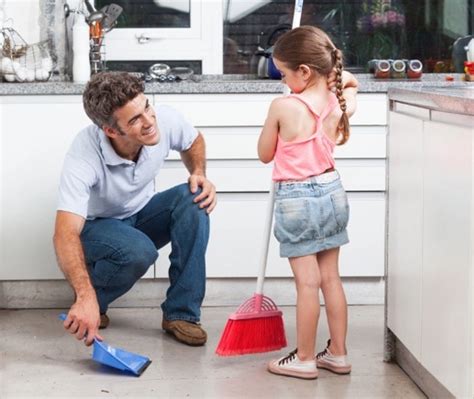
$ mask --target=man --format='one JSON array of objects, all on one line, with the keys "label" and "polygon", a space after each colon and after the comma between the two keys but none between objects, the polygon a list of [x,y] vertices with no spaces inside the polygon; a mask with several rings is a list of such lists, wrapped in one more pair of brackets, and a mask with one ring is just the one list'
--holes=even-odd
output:
[{"label": "man", "polygon": [[[109,320],[106,314],[109,304],[129,290],[157,258],[157,251],[170,241],[172,248],[169,273],[170,285],[162,306],[163,313],[162,328],[181,342],[191,345],[204,345],[208,336],[200,325],[200,309],[205,291],[205,255],[209,234],[209,214],[216,205],[215,187],[205,176],[205,144],[202,135],[186,121],[178,112],[167,106],[152,107],[144,93],[144,83],[127,73],[103,72],[93,76],[86,87],[83,97],[85,112],[94,123],[78,134],[66,156],[59,186],[59,203],[57,211],[54,242],[59,265],[74,290],[75,300],[64,323],[65,329],[90,346],[95,336],[101,339],[97,329],[107,327]],[[154,181],[170,149],[178,151],[190,175],[188,182],[160,193],[154,193]]]}]

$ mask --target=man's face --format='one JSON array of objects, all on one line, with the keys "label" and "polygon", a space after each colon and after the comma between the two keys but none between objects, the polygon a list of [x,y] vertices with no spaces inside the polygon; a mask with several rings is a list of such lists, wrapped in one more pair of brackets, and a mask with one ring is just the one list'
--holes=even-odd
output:
[{"label": "man's face", "polygon": [[116,120],[116,126],[113,130],[117,130],[119,134],[114,137],[114,141],[122,147],[123,146],[130,148],[135,146],[140,147],[143,145],[150,146],[159,143],[160,136],[157,125],[156,116],[154,109],[149,103],[148,98],[142,93],[114,112],[114,116]]}]

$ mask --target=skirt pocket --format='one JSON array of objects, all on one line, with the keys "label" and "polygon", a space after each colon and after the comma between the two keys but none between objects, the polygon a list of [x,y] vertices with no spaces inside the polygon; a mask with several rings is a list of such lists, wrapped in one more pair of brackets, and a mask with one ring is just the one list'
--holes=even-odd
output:
[{"label": "skirt pocket", "polygon": [[304,198],[286,198],[284,199],[277,199],[275,202],[275,221],[274,232],[275,236],[280,243],[297,243],[311,238],[311,232],[308,231],[309,215],[309,208],[308,199]]},{"label": "skirt pocket", "polygon": [[334,192],[330,194],[333,207],[334,214],[339,231],[343,230],[347,227],[349,218],[349,205],[348,201],[347,194],[344,189],[341,188]]}]

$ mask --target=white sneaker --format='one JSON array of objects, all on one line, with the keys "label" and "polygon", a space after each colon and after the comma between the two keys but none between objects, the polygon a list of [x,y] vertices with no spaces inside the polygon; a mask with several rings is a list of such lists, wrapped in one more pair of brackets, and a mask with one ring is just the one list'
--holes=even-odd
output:
[{"label": "white sneaker", "polygon": [[331,340],[328,340],[327,346],[325,350],[317,354],[316,361],[317,367],[321,369],[325,369],[337,374],[349,374],[351,371],[351,365],[347,361],[347,356],[334,356],[329,350]]},{"label": "white sneaker", "polygon": [[318,376],[318,371],[314,360],[302,361],[298,358],[297,353],[297,348],[288,355],[276,360],[270,361],[268,364],[268,369],[271,373],[305,379],[316,379]]}]

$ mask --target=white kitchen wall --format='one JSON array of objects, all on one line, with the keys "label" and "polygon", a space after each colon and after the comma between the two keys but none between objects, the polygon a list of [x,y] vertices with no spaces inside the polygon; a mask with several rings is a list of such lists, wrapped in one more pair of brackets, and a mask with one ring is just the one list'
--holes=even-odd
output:
[{"label": "white kitchen wall", "polygon": [[12,27],[29,43],[34,43],[40,40],[39,17],[40,5],[40,0],[0,0],[0,19],[2,27]]}]

